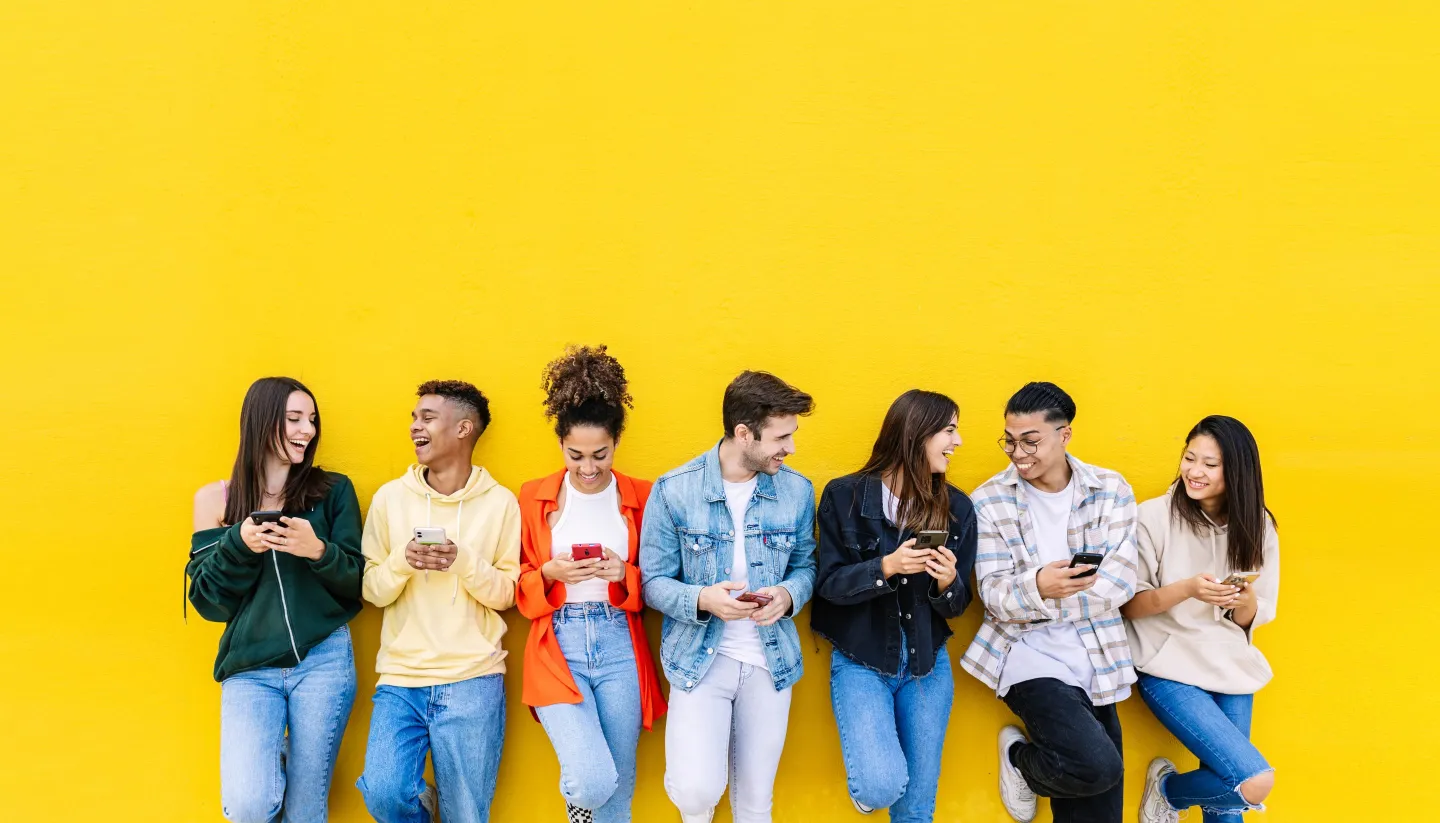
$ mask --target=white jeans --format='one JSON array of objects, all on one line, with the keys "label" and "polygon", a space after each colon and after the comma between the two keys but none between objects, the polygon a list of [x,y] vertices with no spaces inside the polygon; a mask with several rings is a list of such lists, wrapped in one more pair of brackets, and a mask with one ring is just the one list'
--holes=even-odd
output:
[{"label": "white jeans", "polygon": [[671,689],[666,732],[666,792],[687,823],[709,822],[729,780],[733,823],[771,823],[774,783],[786,736],[792,688],[776,691],[769,671],[719,655],[692,692]]}]

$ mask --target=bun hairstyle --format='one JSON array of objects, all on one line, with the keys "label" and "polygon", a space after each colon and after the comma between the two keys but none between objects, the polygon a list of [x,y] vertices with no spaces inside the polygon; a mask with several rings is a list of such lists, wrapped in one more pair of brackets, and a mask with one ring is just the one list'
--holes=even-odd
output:
[{"label": "bun hairstyle", "polygon": [[567,346],[565,354],[550,362],[543,371],[542,388],[546,394],[544,405],[547,418],[555,420],[555,434],[562,439],[578,424],[603,427],[617,442],[625,427],[626,408],[634,408],[624,370],[619,361],[608,353],[605,345],[594,346]]}]

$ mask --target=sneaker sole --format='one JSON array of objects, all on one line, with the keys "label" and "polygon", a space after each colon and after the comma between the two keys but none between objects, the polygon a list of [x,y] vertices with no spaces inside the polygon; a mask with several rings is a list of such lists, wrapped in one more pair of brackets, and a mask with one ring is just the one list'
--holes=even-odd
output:
[{"label": "sneaker sole", "polygon": [[[1014,745],[1015,740],[1008,743],[1002,737],[997,744],[999,760],[998,790],[1002,799],[1002,806],[1005,806],[1005,797],[1004,774],[1010,746]],[[1029,817],[1018,817],[1006,807],[1007,815],[1020,823],[1032,823],[1037,813],[1033,811]]]}]

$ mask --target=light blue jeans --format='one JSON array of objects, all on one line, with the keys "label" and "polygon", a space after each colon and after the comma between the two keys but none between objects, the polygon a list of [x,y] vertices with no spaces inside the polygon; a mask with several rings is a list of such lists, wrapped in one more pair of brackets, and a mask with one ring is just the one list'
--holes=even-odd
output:
[{"label": "light blue jeans", "polygon": [[837,649],[831,653],[831,690],[850,796],[871,809],[889,808],[891,823],[929,823],[934,817],[943,746],[955,689],[947,650],[940,647],[933,670],[921,678],[908,673],[908,655],[902,647],[898,676],[885,675],[854,661]]},{"label": "light blue jeans", "polygon": [[355,697],[356,676],[349,628],[343,625],[310,650],[298,666],[287,668],[263,668],[233,675],[222,682],[221,715],[221,787],[223,816],[236,823],[270,823],[283,817],[284,823],[324,823],[328,817],[328,794],[338,751]]},{"label": "light blue jeans", "polygon": [[559,703],[536,708],[537,715],[551,741],[560,763],[560,791],[570,805],[593,811],[593,823],[629,823],[636,776],[636,750],[643,721],[636,662],[626,612],[601,602],[567,604],[552,615],[553,627],[582,700],[579,704]]},{"label": "light blue jeans", "polygon": [[502,674],[493,674],[448,684],[424,687],[377,686],[363,775],[357,782],[371,816],[380,823],[432,823],[419,798],[427,789],[424,778],[426,752],[431,752],[442,818],[446,823],[488,823],[505,732],[505,694]]},{"label": "light blue jeans", "polygon": [[1209,692],[1194,686],[1140,673],[1138,685],[1143,699],[1163,725],[1200,760],[1200,768],[1187,773],[1169,775],[1161,786],[1162,793],[1173,808],[1182,811],[1198,805],[1202,810],[1205,823],[1241,823],[1244,811],[1264,808],[1248,803],[1238,788],[1243,782],[1272,769],[1249,739],[1254,695],[1233,695]]}]

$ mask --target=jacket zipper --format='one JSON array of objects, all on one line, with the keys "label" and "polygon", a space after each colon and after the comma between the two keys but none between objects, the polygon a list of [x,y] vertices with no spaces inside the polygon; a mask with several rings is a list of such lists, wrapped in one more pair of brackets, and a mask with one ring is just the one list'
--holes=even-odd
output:
[{"label": "jacket zipper", "polygon": [[277,578],[277,586],[279,591],[282,607],[282,613],[291,647],[296,659],[297,667],[301,661],[293,634],[293,630],[291,626],[281,573],[276,554],[272,550],[271,555]]}]

